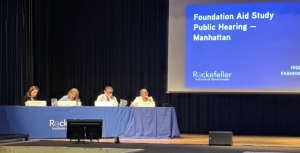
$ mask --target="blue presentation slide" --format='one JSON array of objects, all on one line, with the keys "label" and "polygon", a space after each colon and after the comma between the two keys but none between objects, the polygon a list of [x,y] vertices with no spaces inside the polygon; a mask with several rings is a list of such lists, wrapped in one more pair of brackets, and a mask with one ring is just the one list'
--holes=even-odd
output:
[{"label": "blue presentation slide", "polygon": [[275,2],[273,3],[258,3],[236,4],[200,5],[190,5],[186,6],[186,29],[185,88],[222,88],[226,89],[230,88],[235,89],[300,89],[300,2]]}]

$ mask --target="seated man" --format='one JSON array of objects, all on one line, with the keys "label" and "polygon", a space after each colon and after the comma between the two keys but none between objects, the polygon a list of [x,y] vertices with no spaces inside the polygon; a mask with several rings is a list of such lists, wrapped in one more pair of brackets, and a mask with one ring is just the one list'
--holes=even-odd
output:
[{"label": "seated man", "polygon": [[153,98],[152,97],[148,97],[148,93],[149,94],[147,90],[146,89],[142,89],[141,91],[140,89],[140,96],[136,97],[134,101],[131,103],[130,107],[132,107],[136,106],[138,102],[154,102]]},{"label": "seated man", "polygon": [[118,107],[118,102],[116,97],[114,96],[113,95],[113,88],[109,86],[106,86],[104,90],[104,94],[99,95],[97,99],[97,101],[109,101],[113,102],[113,106],[116,107]]}]

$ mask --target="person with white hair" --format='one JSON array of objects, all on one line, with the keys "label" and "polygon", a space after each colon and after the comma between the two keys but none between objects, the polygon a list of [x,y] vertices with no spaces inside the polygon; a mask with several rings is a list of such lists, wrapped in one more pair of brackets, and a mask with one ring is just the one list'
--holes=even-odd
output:
[{"label": "person with white hair", "polygon": [[136,106],[138,102],[154,102],[153,98],[148,96],[149,92],[148,93],[147,89],[144,89],[140,90],[140,96],[136,97],[134,101],[131,103],[130,107],[132,107]]},{"label": "person with white hair", "polygon": [[97,97],[97,101],[109,101],[113,102],[113,106],[115,107],[118,107],[119,104],[116,97],[114,96],[113,95],[113,88],[109,86],[106,86],[104,90],[104,94],[102,94]]}]

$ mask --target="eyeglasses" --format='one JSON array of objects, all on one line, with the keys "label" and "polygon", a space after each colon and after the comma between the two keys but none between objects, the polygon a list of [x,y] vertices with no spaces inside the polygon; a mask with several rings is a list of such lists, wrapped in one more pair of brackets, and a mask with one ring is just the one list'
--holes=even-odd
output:
[{"label": "eyeglasses", "polygon": [[109,93],[114,93],[112,92],[106,92]]},{"label": "eyeglasses", "polygon": [[145,92],[145,94],[149,94],[149,92]]}]

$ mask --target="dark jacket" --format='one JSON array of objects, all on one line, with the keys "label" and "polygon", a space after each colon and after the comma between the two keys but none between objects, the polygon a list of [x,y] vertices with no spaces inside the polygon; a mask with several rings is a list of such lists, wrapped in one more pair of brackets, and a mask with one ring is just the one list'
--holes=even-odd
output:
[{"label": "dark jacket", "polygon": [[[26,96],[26,94],[23,98],[22,102],[18,104],[20,105],[18,106],[25,106],[25,102],[30,101],[31,101],[31,98]],[[36,100],[36,97],[33,99]]]}]

